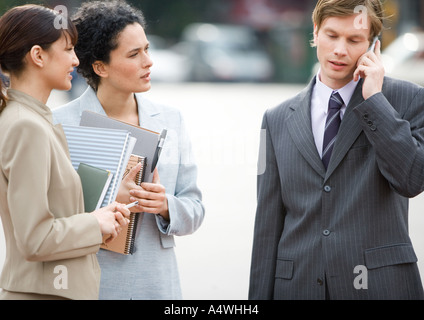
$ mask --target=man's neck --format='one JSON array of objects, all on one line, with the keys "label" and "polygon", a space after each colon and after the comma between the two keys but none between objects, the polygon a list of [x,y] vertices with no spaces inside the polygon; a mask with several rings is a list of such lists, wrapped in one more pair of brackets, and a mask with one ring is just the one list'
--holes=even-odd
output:
[{"label": "man's neck", "polygon": [[351,78],[340,79],[334,80],[327,77],[323,77],[321,73],[321,71],[319,71],[318,74],[318,78],[321,83],[330,88],[334,91],[336,91],[344,87],[348,84],[353,81],[353,74]]}]

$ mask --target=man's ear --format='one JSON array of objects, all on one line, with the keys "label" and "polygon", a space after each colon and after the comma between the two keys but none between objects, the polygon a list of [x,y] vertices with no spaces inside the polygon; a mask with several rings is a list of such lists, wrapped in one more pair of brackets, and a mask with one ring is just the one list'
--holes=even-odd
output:
[{"label": "man's ear", "polygon": [[100,77],[104,78],[108,76],[108,70],[105,64],[101,61],[95,61],[92,65],[93,71]]},{"label": "man's ear", "polygon": [[318,34],[318,28],[316,24],[314,24],[313,40],[313,45],[316,46]]},{"label": "man's ear", "polygon": [[45,62],[44,50],[38,45],[34,45],[28,53],[27,56],[28,61],[41,68],[45,67],[44,66]]}]

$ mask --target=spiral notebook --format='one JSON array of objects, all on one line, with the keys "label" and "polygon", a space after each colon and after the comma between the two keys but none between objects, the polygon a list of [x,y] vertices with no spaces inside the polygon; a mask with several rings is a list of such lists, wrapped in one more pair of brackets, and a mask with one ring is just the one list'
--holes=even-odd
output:
[{"label": "spiral notebook", "polygon": [[[134,242],[138,225],[141,223],[143,213],[131,213],[130,221],[127,227],[123,229],[116,239],[109,243],[103,243],[101,246],[102,249],[126,255],[131,255],[134,251]],[[145,171],[146,173],[147,162],[145,157],[135,155],[131,155],[126,168],[123,178],[128,174],[131,169],[139,163],[141,163],[142,167],[135,179],[136,184],[139,185],[144,181]]]}]

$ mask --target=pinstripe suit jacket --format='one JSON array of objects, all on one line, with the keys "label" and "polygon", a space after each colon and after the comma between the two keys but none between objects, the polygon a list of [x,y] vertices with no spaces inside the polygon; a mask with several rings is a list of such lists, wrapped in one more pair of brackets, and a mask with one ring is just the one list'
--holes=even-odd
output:
[{"label": "pinstripe suit jacket", "polygon": [[358,85],[344,116],[328,169],[325,171],[314,142],[311,126],[311,96],[315,82],[315,77],[306,89],[295,97],[266,112],[263,121],[263,127],[266,131],[266,141],[260,148],[266,152],[266,171],[258,177],[258,199],[252,257],[249,299],[326,299],[326,286],[330,299],[423,299],[423,288],[416,263],[417,259],[408,232],[408,198],[418,195],[424,188],[424,89],[410,83],[385,78],[383,92],[375,95],[365,101],[362,96],[362,80]]}]

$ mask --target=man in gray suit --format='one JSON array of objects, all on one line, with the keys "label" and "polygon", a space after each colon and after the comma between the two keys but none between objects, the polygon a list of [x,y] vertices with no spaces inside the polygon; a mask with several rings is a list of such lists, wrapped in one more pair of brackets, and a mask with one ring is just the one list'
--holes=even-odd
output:
[{"label": "man in gray suit", "polygon": [[252,257],[249,299],[423,299],[423,288],[416,262],[417,260],[408,232],[408,198],[416,196],[424,190],[424,89],[413,84],[385,77],[380,54],[380,41],[376,42],[375,48],[368,49],[383,27],[382,7],[379,0],[319,0],[313,14],[314,40],[321,69],[308,87],[295,97],[266,112],[263,121],[266,137],[261,148],[266,154],[266,172],[258,177],[258,200]]}]

